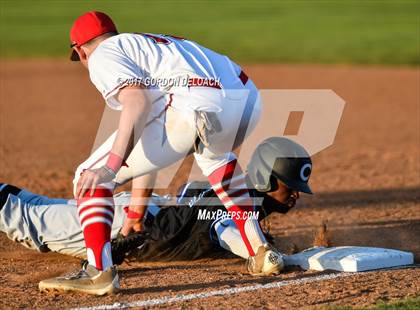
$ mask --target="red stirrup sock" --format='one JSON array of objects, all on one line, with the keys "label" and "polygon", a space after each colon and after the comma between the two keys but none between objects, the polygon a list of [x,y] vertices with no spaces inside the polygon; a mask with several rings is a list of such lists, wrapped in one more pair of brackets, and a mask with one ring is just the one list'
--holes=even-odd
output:
[{"label": "red stirrup sock", "polygon": [[100,187],[96,189],[92,197],[91,195],[91,190],[87,191],[83,198],[78,200],[78,209],[79,219],[82,227],[89,264],[100,270],[105,270],[113,265],[112,258],[110,241],[111,235],[111,230],[114,213],[114,204],[112,191],[108,189]]},{"label": "red stirrup sock", "polygon": [[208,179],[213,189],[226,208],[230,213],[239,231],[246,246],[250,256],[254,256],[258,249],[258,247],[267,242],[261,230],[258,220],[248,216],[254,210],[253,203],[246,185],[245,177],[236,159],[219,168],[209,175]]}]

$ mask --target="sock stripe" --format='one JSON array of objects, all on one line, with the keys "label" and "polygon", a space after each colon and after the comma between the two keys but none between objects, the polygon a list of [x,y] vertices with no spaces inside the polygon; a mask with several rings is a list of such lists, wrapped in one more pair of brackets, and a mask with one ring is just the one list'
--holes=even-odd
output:
[{"label": "sock stripe", "polygon": [[115,205],[113,203],[113,199],[104,197],[103,198],[99,197],[88,197],[90,198],[86,198],[80,199],[78,204],[79,210],[86,206],[90,206],[95,205],[103,206],[104,205],[113,207],[111,206]]},{"label": "sock stripe", "polygon": [[111,221],[104,217],[98,216],[97,216],[87,219],[83,224],[82,222],[82,227],[83,231],[87,227],[92,224],[99,223],[104,223],[108,225],[110,227],[112,227],[112,221]]},{"label": "sock stripe", "polygon": [[80,220],[81,224],[82,224],[86,221],[91,218],[98,217],[102,217],[111,221],[112,224],[113,218],[114,217],[107,215],[109,214],[105,214],[100,212],[95,212],[97,213],[93,213],[84,217],[83,220]]},{"label": "sock stripe", "polygon": [[113,212],[110,211],[104,208],[100,208],[94,207],[95,208],[91,208],[85,212],[84,212],[81,214],[79,214],[80,221],[83,223],[84,220],[89,217],[93,214],[102,214],[106,217],[110,218],[112,221],[113,217]]},{"label": "sock stripe", "polygon": [[239,175],[225,180],[216,184],[217,185],[212,186],[213,190],[217,193],[225,190],[232,187],[237,187],[243,184],[244,184],[246,188],[246,185],[244,181],[245,179],[244,173]]},{"label": "sock stripe", "polygon": [[225,192],[232,193],[230,192],[235,191],[239,189],[246,189],[248,192],[248,189],[244,180],[238,180],[232,183],[231,183],[224,187],[219,191],[217,191],[221,193]]},{"label": "sock stripe", "polygon": [[219,199],[223,200],[227,197],[233,198],[238,197],[245,195],[249,197],[249,193],[247,188],[243,188],[241,189],[236,188],[228,191],[225,191],[219,194],[218,195]]},{"label": "sock stripe", "polygon": [[[238,205],[252,206],[252,201],[250,197],[248,196],[243,196],[239,197],[231,198],[228,197],[222,200],[222,203],[226,206],[224,207],[229,208],[233,206]],[[245,200],[248,200],[245,202],[241,202]]]},{"label": "sock stripe", "polygon": [[114,213],[114,208],[113,206],[105,205],[87,205],[82,208],[80,208],[79,206],[78,211],[79,216],[84,213],[88,211],[93,208],[102,208],[107,210],[112,213]]}]

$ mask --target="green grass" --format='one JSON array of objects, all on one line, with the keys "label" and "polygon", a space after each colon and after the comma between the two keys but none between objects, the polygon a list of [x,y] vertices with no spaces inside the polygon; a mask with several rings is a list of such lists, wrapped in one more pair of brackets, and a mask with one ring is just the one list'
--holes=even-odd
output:
[{"label": "green grass", "polygon": [[0,22],[0,57],[5,58],[34,57],[63,57],[68,54],[69,30],[74,19],[83,12],[94,9],[104,11],[112,16],[121,32],[145,32],[173,34],[189,38],[240,61],[249,62],[359,63],[364,64],[420,64],[419,21],[420,1],[344,1],[152,1],[36,1],[0,0],[1,15]]},{"label": "green grass", "polygon": [[[389,302],[379,301],[375,306],[366,308],[362,308],[362,309],[369,310],[416,310],[420,309],[420,297],[415,297],[417,298],[411,298],[399,301]],[[349,307],[334,307],[332,308],[327,308],[325,309],[332,310],[351,310],[355,308]]]},{"label": "green grass", "polygon": [[402,309],[409,310],[416,310],[420,309],[420,298],[416,298],[414,299],[408,299],[401,301],[390,303],[384,302],[380,302],[374,307],[370,308],[370,310],[398,310]]}]

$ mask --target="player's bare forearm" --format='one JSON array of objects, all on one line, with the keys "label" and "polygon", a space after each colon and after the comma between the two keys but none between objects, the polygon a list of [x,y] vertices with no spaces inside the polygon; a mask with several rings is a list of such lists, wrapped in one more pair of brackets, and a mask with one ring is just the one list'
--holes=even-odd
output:
[{"label": "player's bare forearm", "polygon": [[132,210],[141,213],[143,216],[147,209],[148,201],[152,193],[154,185],[156,180],[157,172],[152,172],[152,173],[142,176],[133,179],[132,186],[132,194],[130,204],[130,210]]},{"label": "player's bare forearm", "polygon": [[132,194],[128,213],[126,221],[125,221],[121,230],[121,233],[126,236],[132,231],[142,231],[142,220],[147,210],[148,201],[152,193],[155,183],[157,175],[157,172],[152,172],[152,173],[142,176],[133,179],[132,186]]},{"label": "player's bare forearm", "polygon": [[111,152],[123,158],[131,152],[127,149],[136,143],[131,144],[130,140],[133,135],[135,142],[140,138],[146,123],[151,108],[151,104],[147,97],[146,90],[140,86],[130,86],[122,89],[118,94],[117,99],[123,106],[119,122],[118,131]]},{"label": "player's bare forearm", "polygon": [[[123,106],[119,122],[118,131],[106,165],[97,169],[89,169],[84,171],[77,184],[76,197],[82,198],[85,194],[89,188],[92,196],[98,184],[109,182],[113,179],[120,168],[123,161],[130,152],[132,147],[141,136],[151,109],[151,103],[148,99],[145,88],[141,86],[129,86],[122,89],[118,94],[117,99]],[[134,136],[134,141],[131,140]]]}]

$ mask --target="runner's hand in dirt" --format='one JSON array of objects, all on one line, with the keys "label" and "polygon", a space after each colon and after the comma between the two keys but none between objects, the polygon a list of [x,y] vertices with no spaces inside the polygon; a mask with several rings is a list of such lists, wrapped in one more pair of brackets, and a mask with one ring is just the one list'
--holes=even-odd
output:
[{"label": "runner's hand in dirt", "polygon": [[295,205],[298,198],[299,200],[299,192],[293,190],[289,197],[284,203],[289,209],[293,208]]},{"label": "runner's hand in dirt", "polygon": [[112,181],[115,177],[115,173],[112,173],[109,168],[103,167],[96,169],[90,169],[84,171],[79,179],[77,186],[76,195],[75,199],[80,199],[84,197],[85,193],[90,189],[90,195],[92,196],[95,190],[98,185]]}]

